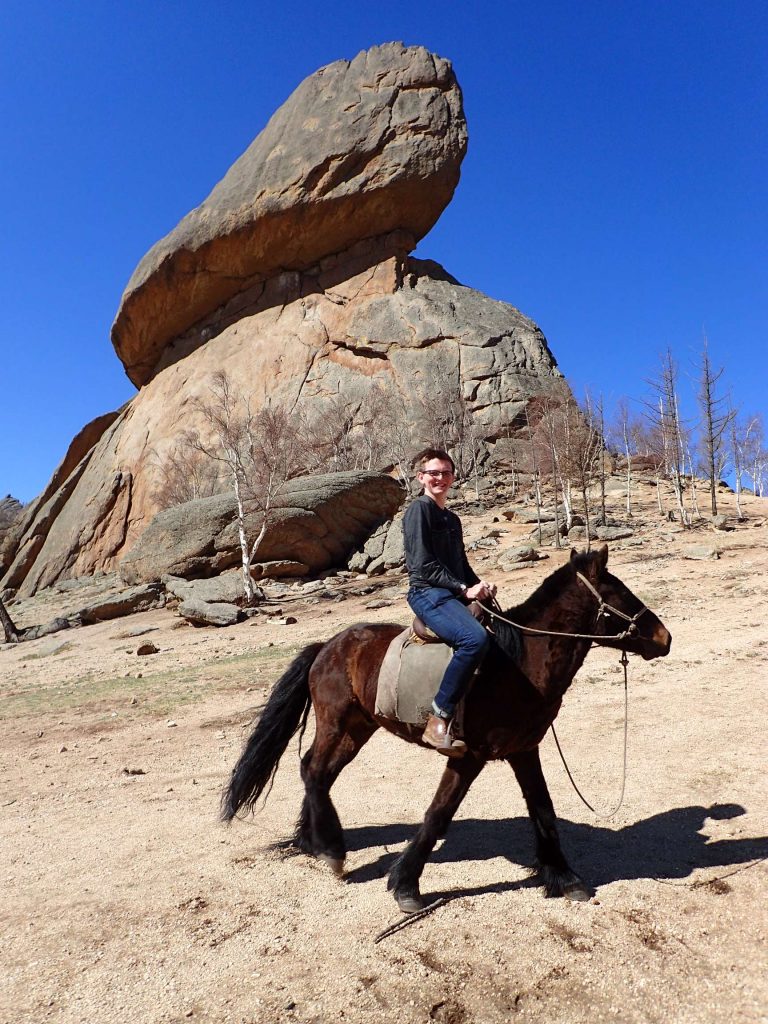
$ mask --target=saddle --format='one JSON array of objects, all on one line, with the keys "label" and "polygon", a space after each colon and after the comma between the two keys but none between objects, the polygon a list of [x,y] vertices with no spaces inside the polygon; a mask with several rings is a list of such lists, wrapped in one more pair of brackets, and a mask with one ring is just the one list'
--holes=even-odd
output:
[{"label": "saddle", "polygon": [[[414,616],[411,626],[411,633],[408,642],[420,644],[437,643],[444,643],[418,616]],[[484,607],[477,601],[473,601],[466,606],[473,617],[483,625],[487,627],[489,618]]]},{"label": "saddle", "polygon": [[[412,624],[394,639],[382,663],[378,680],[375,713],[400,722],[422,726],[426,723],[433,699],[446,668],[453,655],[452,649],[431,631],[419,618],[415,617]],[[475,673],[464,696],[458,705],[453,722],[453,734],[458,738],[463,735],[464,702],[475,680]],[[467,606],[475,618],[484,623],[485,611],[477,601]]]}]

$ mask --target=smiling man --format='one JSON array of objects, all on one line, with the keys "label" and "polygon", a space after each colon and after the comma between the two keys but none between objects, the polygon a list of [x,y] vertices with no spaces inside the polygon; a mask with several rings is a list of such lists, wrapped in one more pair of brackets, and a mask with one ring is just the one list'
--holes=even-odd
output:
[{"label": "smiling man", "polygon": [[495,596],[496,587],[480,579],[469,565],[464,545],[461,521],[456,514],[445,507],[448,493],[454,481],[455,465],[447,452],[434,448],[426,448],[416,456],[413,464],[424,492],[409,505],[403,520],[405,551],[410,586],[407,598],[410,607],[433,632],[453,648],[454,652],[434,700],[422,740],[447,756],[463,756],[466,745],[452,736],[450,726],[456,707],[489,644],[489,635],[466,607],[473,600],[483,600]]}]

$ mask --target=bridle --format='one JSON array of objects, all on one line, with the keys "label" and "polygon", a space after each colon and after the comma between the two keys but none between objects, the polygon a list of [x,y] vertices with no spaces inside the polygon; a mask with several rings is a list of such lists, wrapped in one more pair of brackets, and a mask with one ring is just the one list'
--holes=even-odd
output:
[{"label": "bridle", "polygon": [[628,623],[627,627],[622,633],[603,637],[610,640],[631,638],[638,635],[637,621],[649,610],[644,604],[639,611],[630,616],[604,601],[601,594],[583,574],[577,571],[576,576],[587,588],[598,601],[597,620],[602,616],[607,618],[611,614]]},{"label": "bridle", "polygon": [[[598,606],[596,614],[596,623],[602,617],[613,615],[624,621],[628,624],[625,630],[617,634],[586,634],[537,629],[523,625],[503,616],[499,611],[483,606],[492,618],[510,625],[524,633],[535,636],[557,636],[567,638],[589,640],[599,645],[601,641],[618,641],[635,638],[638,634],[637,621],[649,610],[645,605],[631,617],[604,600],[599,592],[583,574],[577,571],[575,574],[577,578],[597,600]],[[494,603],[498,610],[499,606],[494,598]]]}]

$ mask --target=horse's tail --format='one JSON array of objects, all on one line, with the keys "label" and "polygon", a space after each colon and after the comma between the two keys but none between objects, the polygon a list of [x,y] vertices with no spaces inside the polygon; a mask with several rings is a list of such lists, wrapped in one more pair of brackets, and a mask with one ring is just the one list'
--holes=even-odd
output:
[{"label": "horse's tail", "polygon": [[291,738],[300,727],[304,730],[311,706],[308,678],[310,668],[324,644],[316,642],[306,647],[294,660],[274,686],[255,728],[248,739],[241,755],[233,770],[230,781],[222,796],[221,813],[222,820],[231,821],[241,807],[252,809],[264,789],[271,783],[281,758]]}]

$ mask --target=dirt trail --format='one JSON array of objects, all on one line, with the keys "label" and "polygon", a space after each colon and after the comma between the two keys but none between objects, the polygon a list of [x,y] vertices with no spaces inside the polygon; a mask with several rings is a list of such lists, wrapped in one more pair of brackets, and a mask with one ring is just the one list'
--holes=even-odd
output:
[{"label": "dirt trail", "polygon": [[[301,798],[296,746],[288,748],[266,806],[254,817],[228,828],[217,822],[218,799],[255,710],[287,660],[304,642],[329,636],[354,620],[406,621],[402,576],[383,577],[376,593],[292,607],[295,626],[248,623],[222,631],[180,628],[172,611],[151,612],[0,650],[0,834],[3,886],[1,1021],[102,1024],[173,1022],[450,1022],[654,1022],[755,1024],[768,1019],[766,863],[768,826],[764,736],[768,671],[768,527],[755,524],[767,505],[752,499],[749,521],[728,534],[680,535],[655,526],[649,491],[643,545],[613,546],[609,567],[662,616],[674,636],[672,655],[654,663],[631,659],[629,776],[624,807],[609,822],[595,818],[574,795],[548,737],[541,751],[568,857],[598,893],[590,904],[548,900],[530,882],[531,837],[522,799],[508,767],[490,765],[476,783],[422,877],[424,894],[449,898],[436,912],[374,945],[374,936],[401,916],[386,889],[386,871],[427,808],[442,769],[441,757],[378,733],[333,789],[350,848],[345,883],[305,857],[286,857],[269,846],[291,832]],[[557,730],[580,786],[598,808],[613,805],[621,783],[622,678],[616,652],[593,651],[567,697]],[[566,557],[556,552],[536,566],[500,577],[492,568],[498,551],[479,549],[472,560],[497,579],[507,605],[522,599]],[[704,542],[722,549],[718,561],[687,561],[684,549]],[[137,658],[136,648],[146,637],[161,649],[157,655]],[[491,514],[470,523],[469,539],[489,530]],[[523,529],[505,525],[504,545],[519,542]]]}]

